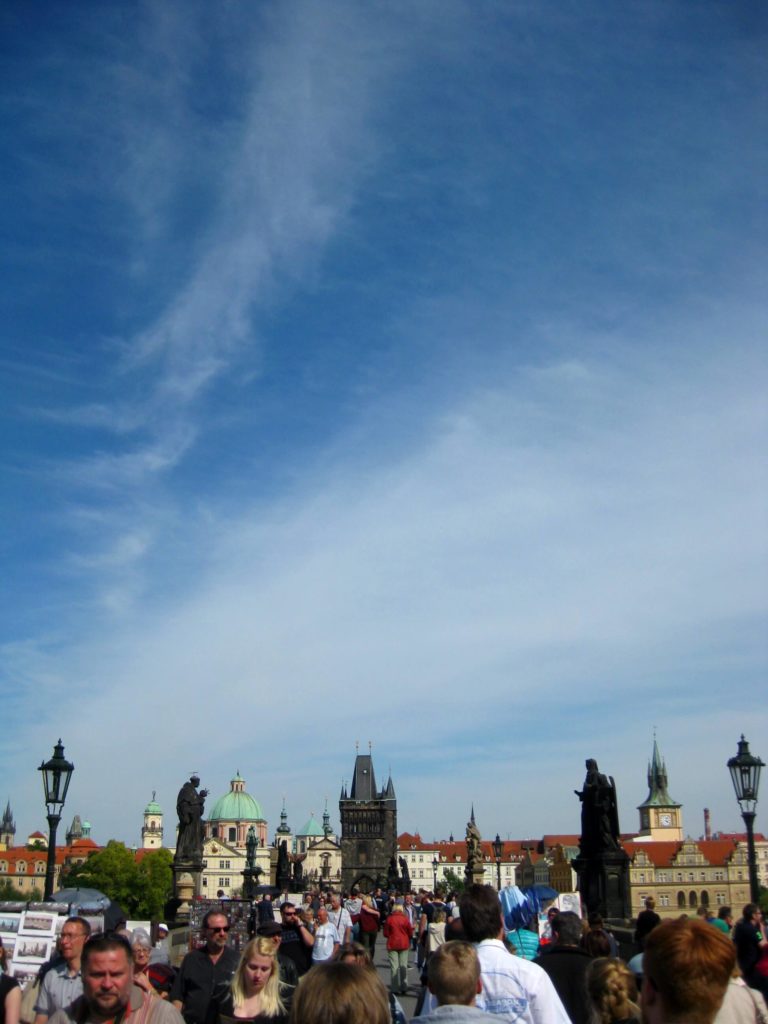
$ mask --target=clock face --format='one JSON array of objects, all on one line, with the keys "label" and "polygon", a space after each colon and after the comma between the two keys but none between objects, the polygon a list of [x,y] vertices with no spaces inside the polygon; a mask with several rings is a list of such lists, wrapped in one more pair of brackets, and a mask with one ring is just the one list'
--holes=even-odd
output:
[{"label": "clock face", "polygon": [[671,815],[667,813],[660,814],[660,822],[662,826],[667,826],[671,825]]}]

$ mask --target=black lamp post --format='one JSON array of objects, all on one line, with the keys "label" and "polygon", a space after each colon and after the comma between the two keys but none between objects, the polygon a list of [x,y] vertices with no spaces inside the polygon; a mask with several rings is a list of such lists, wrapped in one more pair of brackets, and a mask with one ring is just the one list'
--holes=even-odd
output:
[{"label": "black lamp post", "polygon": [[50,900],[53,892],[54,875],[55,871],[56,833],[72,774],[75,766],[64,758],[64,749],[60,738],[54,749],[53,757],[41,764],[38,770],[42,772],[49,829],[49,839],[44,896],[44,900]]},{"label": "black lamp post", "polygon": [[433,892],[437,893],[436,892],[437,888],[437,870],[439,863],[437,857],[434,857],[432,862],[433,874]]},{"label": "black lamp post", "polygon": [[728,766],[747,832],[749,877],[750,885],[750,898],[753,903],[758,901],[758,882],[754,840],[754,830],[755,808],[757,802],[760,774],[761,769],[764,765],[760,758],[750,754],[749,745],[742,734],[738,747],[737,755],[729,759]]},{"label": "black lamp post", "polygon": [[500,893],[501,887],[501,863],[503,855],[503,842],[498,833],[497,833],[492,845],[497,868],[497,889]]}]

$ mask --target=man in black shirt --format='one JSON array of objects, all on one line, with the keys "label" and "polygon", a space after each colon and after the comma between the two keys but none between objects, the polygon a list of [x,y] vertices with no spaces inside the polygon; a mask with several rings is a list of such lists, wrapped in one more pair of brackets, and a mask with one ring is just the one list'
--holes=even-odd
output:
[{"label": "man in black shirt", "polygon": [[533,962],[542,968],[549,976],[573,1024],[590,1024],[592,1017],[586,989],[585,974],[593,958],[580,945],[582,930],[581,920],[576,913],[567,911],[555,916],[551,923],[553,942],[545,947]]},{"label": "man in black shirt", "polygon": [[280,909],[282,924],[282,934],[280,946],[281,955],[293,961],[300,977],[308,971],[311,965],[311,955],[314,938],[298,915],[295,905],[287,901],[282,903]]},{"label": "man in black shirt", "polygon": [[203,920],[203,930],[206,937],[206,945],[203,949],[191,951],[185,956],[172,987],[170,998],[176,1008],[180,1010],[187,1024],[205,1024],[211,1000],[223,998],[239,962],[239,955],[227,945],[230,927],[228,917],[216,909],[208,911]]}]

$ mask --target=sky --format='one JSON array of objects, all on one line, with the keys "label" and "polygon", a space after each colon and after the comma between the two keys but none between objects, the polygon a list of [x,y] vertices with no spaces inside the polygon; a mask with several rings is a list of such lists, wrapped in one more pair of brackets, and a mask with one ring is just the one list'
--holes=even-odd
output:
[{"label": "sky", "polygon": [[[400,827],[430,839],[462,834],[472,806],[484,837],[577,832],[585,757],[616,778],[622,830],[635,829],[655,734],[689,834],[701,835],[705,806],[717,831],[742,827],[726,766],[741,734],[766,759],[768,641],[766,254],[767,9],[748,2],[525,3],[469,0],[95,3],[8,0],[0,10],[1,412],[0,803],[10,800],[20,837],[46,826],[39,766],[60,736],[75,770],[63,816],[89,819],[95,840],[138,842],[142,811],[155,790],[172,832],[176,792],[193,770],[216,799],[239,770],[274,830],[283,800],[294,828],[327,805],[336,826],[339,789],[370,742],[379,784],[392,772]],[[756,828],[768,832],[766,787]]]}]

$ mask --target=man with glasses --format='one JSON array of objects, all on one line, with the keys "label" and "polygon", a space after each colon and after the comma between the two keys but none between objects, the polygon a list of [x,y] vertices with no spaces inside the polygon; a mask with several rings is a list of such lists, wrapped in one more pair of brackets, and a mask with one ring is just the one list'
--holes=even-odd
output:
[{"label": "man with glasses", "polygon": [[[299,977],[306,973],[311,965],[312,949],[315,939],[298,914],[294,904],[287,901],[281,904],[280,909],[282,924],[280,949],[281,955],[291,960],[295,965]],[[258,934],[263,934],[261,927]]]},{"label": "man with glasses", "polygon": [[55,1011],[69,1007],[83,992],[81,968],[81,960],[84,943],[90,934],[90,924],[83,918],[75,916],[65,920],[59,939],[59,944],[62,960],[50,968],[43,979],[35,1007],[36,1014],[34,1024],[45,1024]]},{"label": "man with glasses", "polygon": [[205,1024],[210,1003],[214,1000],[224,996],[239,962],[239,955],[227,945],[230,927],[228,917],[221,910],[211,909],[203,919],[202,926],[206,941],[205,948],[190,951],[184,958],[171,990],[170,998],[176,1008],[180,1010],[187,1024]]}]

